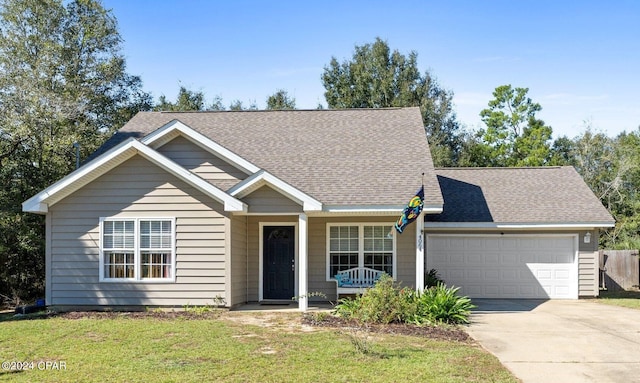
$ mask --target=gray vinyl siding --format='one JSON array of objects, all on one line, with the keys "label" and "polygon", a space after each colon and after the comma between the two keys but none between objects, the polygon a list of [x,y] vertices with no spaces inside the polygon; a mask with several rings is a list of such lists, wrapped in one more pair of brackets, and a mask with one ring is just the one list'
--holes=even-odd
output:
[{"label": "gray vinyl siding", "polygon": [[[85,186],[76,192],[50,207],[51,236],[50,241],[50,304],[76,306],[80,305],[173,306],[212,304],[215,297],[227,298],[225,294],[225,228],[229,221],[224,213],[222,205],[175,177],[140,157],[136,156]],[[176,282],[99,282],[99,221],[100,217],[127,217],[136,218],[157,217],[176,218]]]},{"label": "gray vinyl siding", "polygon": [[247,278],[248,257],[247,248],[247,216],[233,216],[231,219],[231,298],[230,305],[237,305],[248,301],[247,294],[247,287],[248,289]]},{"label": "gray vinyl siding", "polygon": [[248,205],[249,213],[302,213],[303,211],[301,205],[295,202],[268,186],[263,186],[242,199]]},{"label": "gray vinyl siding", "polygon": [[583,237],[586,232],[581,232],[579,237],[578,282],[578,295],[581,297],[595,297],[599,295],[599,255],[598,251],[599,243],[599,231],[596,230],[591,231],[591,238],[590,243],[584,243]]},{"label": "gray vinyl siding", "polygon": [[248,176],[245,173],[218,157],[203,149],[182,136],[178,136],[158,149],[159,152],[185,168],[193,172],[209,182],[223,190],[227,190]]}]

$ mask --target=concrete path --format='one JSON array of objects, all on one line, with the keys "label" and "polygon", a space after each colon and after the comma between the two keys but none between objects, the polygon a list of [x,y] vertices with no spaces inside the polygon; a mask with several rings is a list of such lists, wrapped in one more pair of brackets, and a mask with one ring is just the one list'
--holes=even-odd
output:
[{"label": "concrete path", "polygon": [[578,383],[583,382],[640,382],[640,310],[611,306],[585,300],[568,301],[563,300],[538,301],[534,300],[473,300],[478,307],[473,313],[468,333],[486,349],[498,357],[504,365],[525,383],[548,382]]}]

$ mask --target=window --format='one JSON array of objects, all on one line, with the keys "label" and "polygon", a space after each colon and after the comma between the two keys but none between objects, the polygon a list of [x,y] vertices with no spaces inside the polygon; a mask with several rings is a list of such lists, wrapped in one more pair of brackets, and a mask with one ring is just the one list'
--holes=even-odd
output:
[{"label": "window", "polygon": [[344,224],[336,225],[328,224],[328,251],[327,268],[328,274],[327,279],[331,279],[339,271],[357,267],[366,267],[383,271],[394,277],[395,249],[395,233],[391,224]]},{"label": "window", "polygon": [[101,280],[173,280],[175,272],[175,253],[174,249],[175,233],[174,219],[101,219]]}]

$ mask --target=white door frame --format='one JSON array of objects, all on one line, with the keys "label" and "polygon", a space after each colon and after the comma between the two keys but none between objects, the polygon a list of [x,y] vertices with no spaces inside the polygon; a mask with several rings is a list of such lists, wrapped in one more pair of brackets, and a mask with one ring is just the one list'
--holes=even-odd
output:
[{"label": "white door frame", "polygon": [[293,221],[283,222],[261,221],[259,223],[259,302],[266,301],[263,297],[263,277],[264,264],[263,266],[264,258],[264,239],[263,237],[264,227],[285,226],[294,227],[294,235],[295,239],[294,250],[294,260],[295,268],[293,272],[294,276],[294,288],[295,296],[298,296],[298,274],[297,272],[299,263],[298,256],[298,236],[299,238],[298,222]]}]

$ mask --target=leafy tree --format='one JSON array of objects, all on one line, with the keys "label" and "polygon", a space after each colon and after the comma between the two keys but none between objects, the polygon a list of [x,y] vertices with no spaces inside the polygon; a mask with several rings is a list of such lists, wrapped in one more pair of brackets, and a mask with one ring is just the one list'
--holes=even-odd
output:
[{"label": "leafy tree", "polygon": [[373,108],[418,106],[421,110],[424,125],[436,166],[444,166],[456,163],[460,153],[459,126],[453,109],[452,92],[442,89],[432,75],[427,71],[421,75],[417,63],[417,53],[411,52],[406,56],[396,50],[392,51],[386,42],[377,37],[374,43],[360,46],[356,45],[352,58],[341,63],[334,57],[324,69],[322,80],[325,91],[325,97],[329,108]]},{"label": "leafy tree", "polygon": [[158,104],[154,105],[154,110],[159,111],[201,111],[205,109],[204,93],[200,91],[193,91],[189,90],[183,86],[181,86],[175,103],[168,101],[164,94],[160,96]]},{"label": "leafy tree", "polygon": [[225,109],[220,96],[215,96],[213,99],[211,104],[207,105],[205,103],[205,94],[201,91],[192,91],[181,85],[175,102],[172,102],[167,99],[165,95],[160,95],[158,102],[153,109],[157,111],[220,111]]},{"label": "leafy tree", "polygon": [[564,165],[576,166],[575,159],[573,155],[575,150],[576,142],[566,136],[561,136],[555,140],[551,148],[551,158],[548,165],[566,166]]},{"label": "leafy tree", "polygon": [[553,128],[545,125],[543,121],[536,118],[536,113],[542,109],[541,105],[533,102],[527,95],[528,88],[514,88],[510,85],[504,85],[496,88],[493,93],[494,99],[489,101],[488,108],[481,111],[480,116],[488,128],[479,132],[486,147],[485,152],[490,158],[485,158],[482,162],[488,162],[493,166],[539,166],[547,164],[550,160],[551,154],[550,142]]},{"label": "leafy tree", "polygon": [[267,110],[289,110],[296,109],[296,105],[295,98],[289,96],[286,90],[280,89],[275,93],[267,98]]},{"label": "leafy tree", "polygon": [[624,132],[613,139],[602,132],[594,132],[589,123],[584,132],[573,140],[566,151],[570,160],[569,164],[574,166],[594,193],[615,218],[616,224],[614,228],[605,231],[601,237],[601,246],[605,248],[628,249],[636,249],[640,248],[640,183],[640,131],[629,133]]},{"label": "leafy tree", "polygon": [[234,100],[229,106],[229,110],[233,111],[254,110],[258,110],[258,108],[255,102],[251,102],[249,106],[245,107],[242,101],[238,100]]},{"label": "leafy tree", "polygon": [[85,156],[92,152],[114,131],[138,111],[151,108],[151,97],[141,89],[141,78],[127,74],[124,59],[120,52],[120,39],[115,18],[96,0],[73,0],[64,3],[60,0],[6,0],[0,4],[0,170],[0,181],[4,186],[0,193],[0,295],[27,298],[42,293],[44,281],[44,217],[21,213],[21,202],[71,171],[75,166],[73,143],[77,141],[82,149],[81,155]]}]

